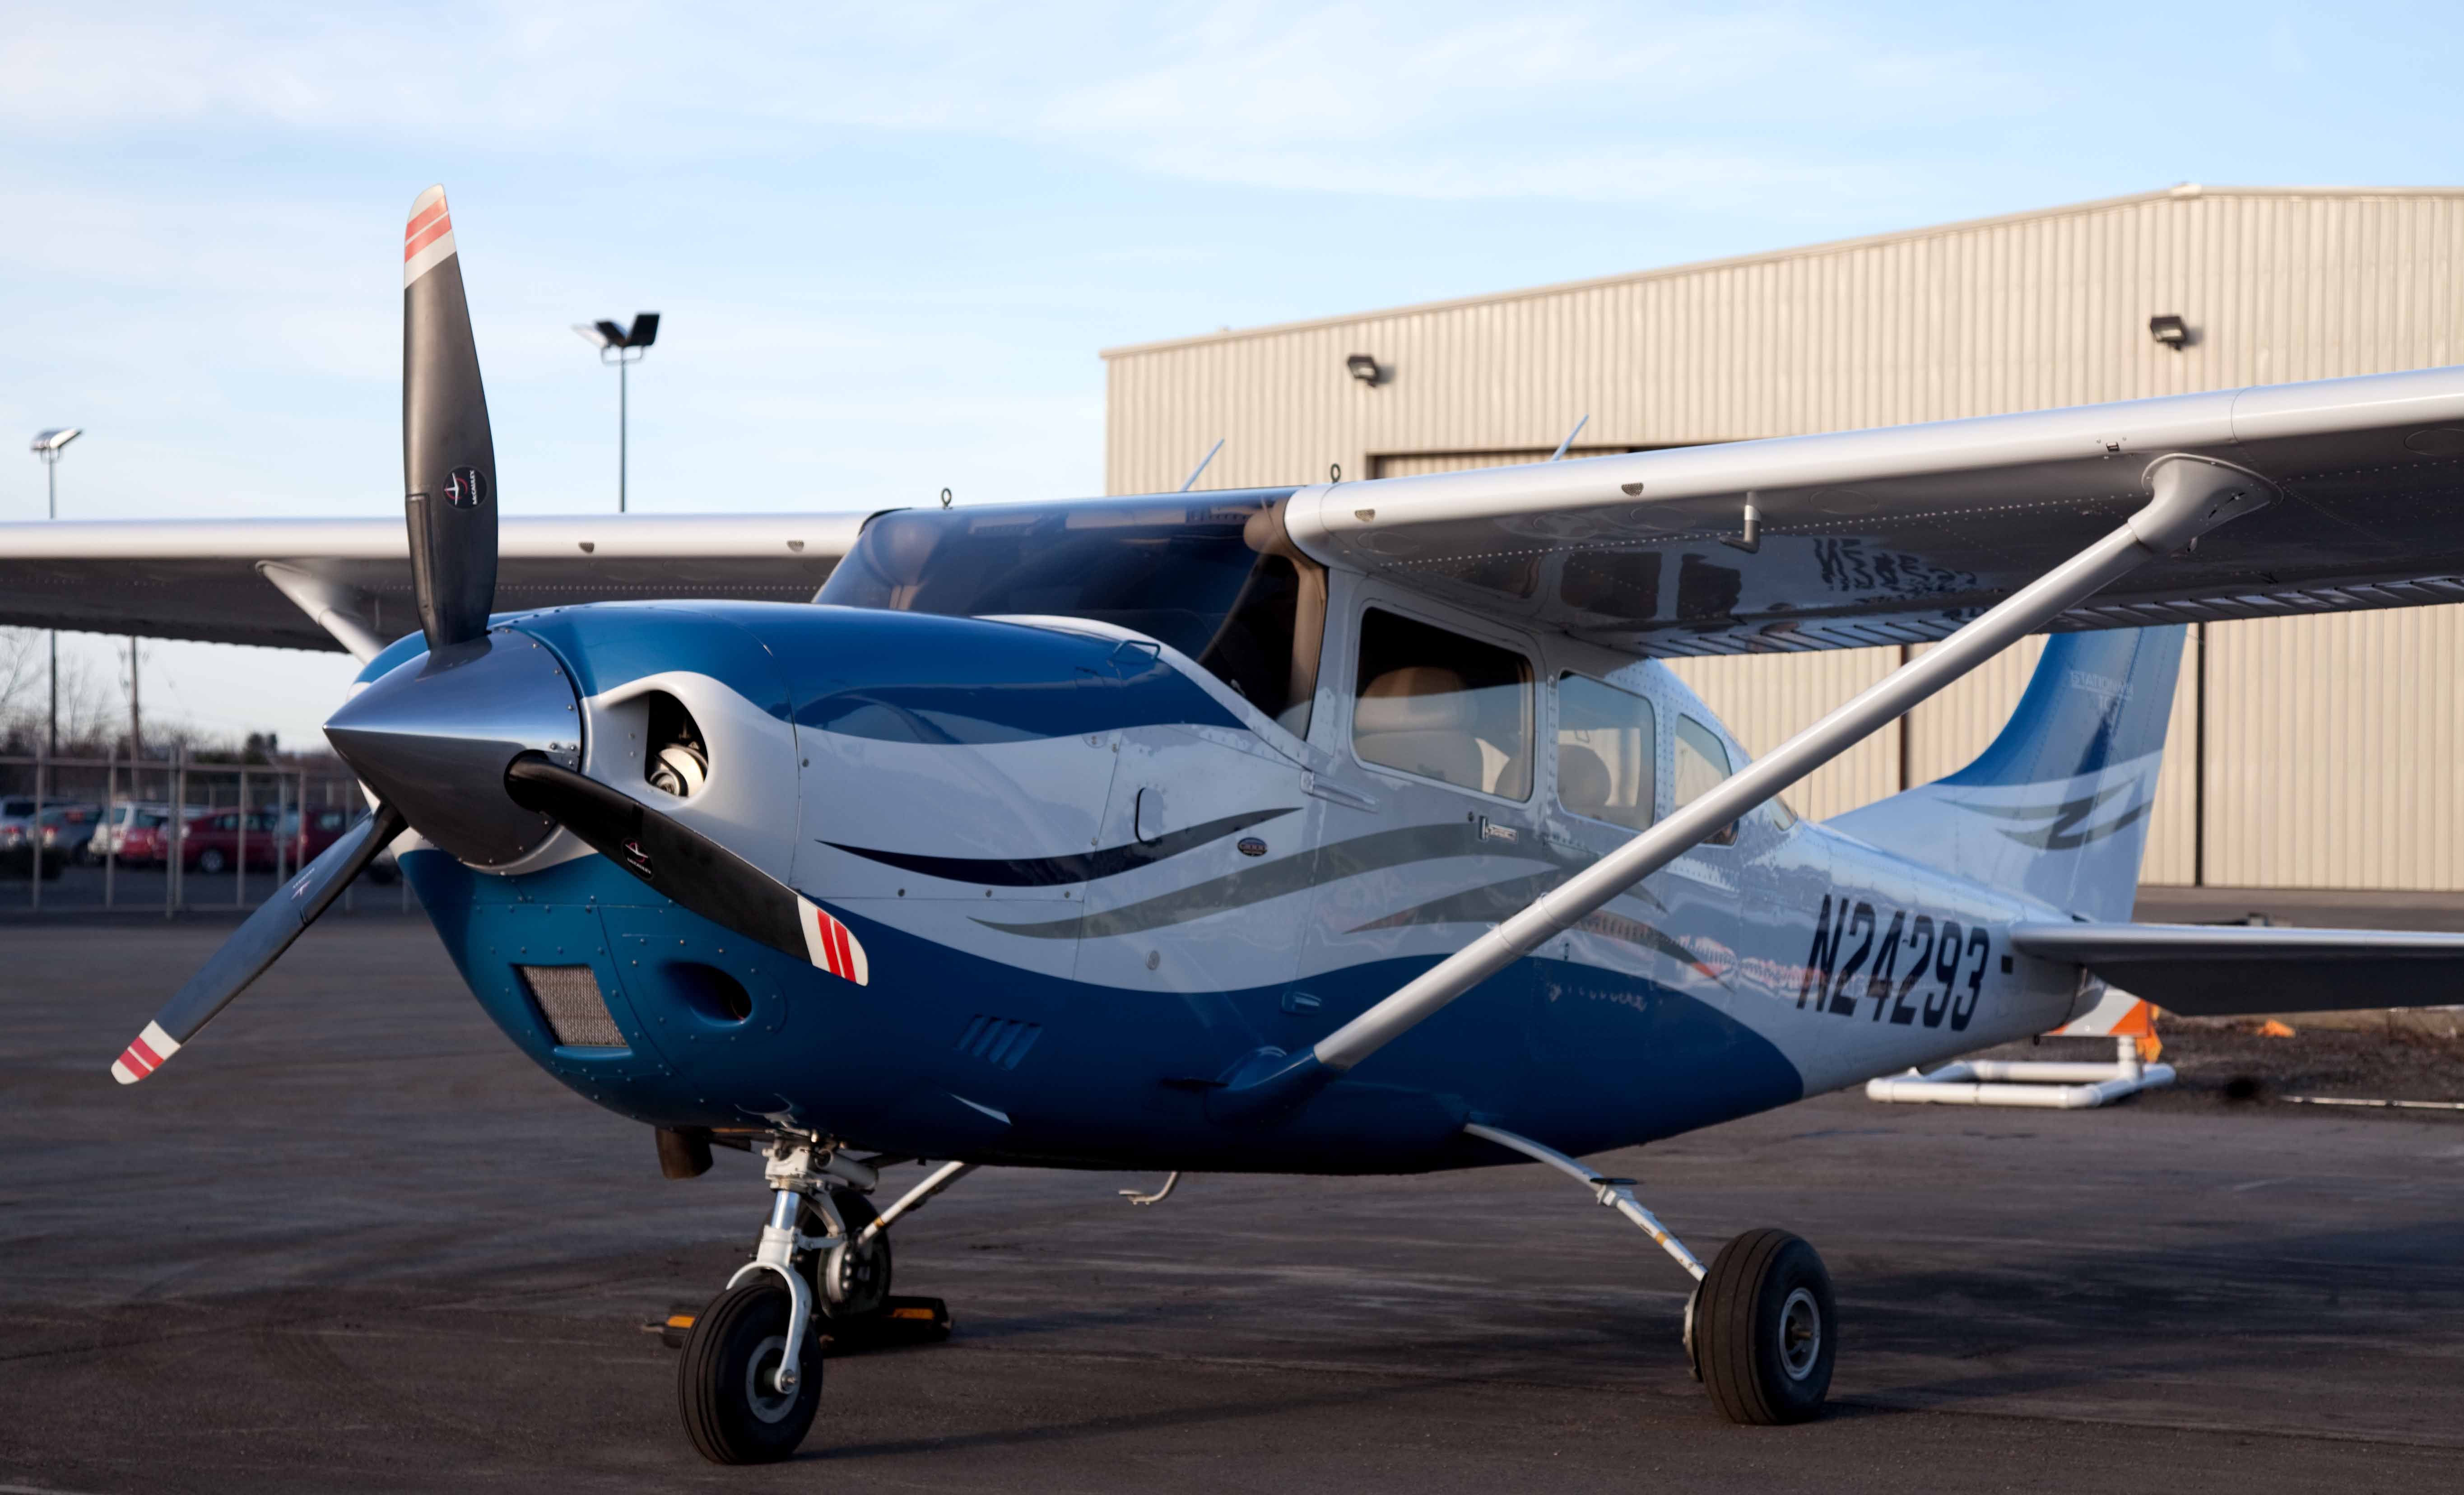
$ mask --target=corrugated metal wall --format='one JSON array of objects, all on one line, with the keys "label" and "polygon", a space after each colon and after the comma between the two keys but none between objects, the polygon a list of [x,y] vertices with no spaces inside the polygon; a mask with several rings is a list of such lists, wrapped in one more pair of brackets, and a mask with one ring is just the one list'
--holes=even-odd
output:
[{"label": "corrugated metal wall", "polygon": [[[1352,474],[1429,471],[1546,453],[1586,413],[1585,448],[1642,447],[1850,429],[2464,362],[2464,190],[2188,189],[1534,291],[1110,351],[1107,473],[1111,492],[1170,490],[1219,436],[1226,441],[1207,478],[1225,487],[1321,480],[1331,462]],[[2464,612],[2441,608],[2210,626],[2205,882],[2220,886],[2464,888],[2464,717],[2453,679],[2464,649]],[[1895,650],[1679,662],[1677,666],[1752,750],[1765,750],[1895,664]],[[1955,767],[1989,739],[2023,683],[2034,644],[1919,710],[1904,747],[1918,782]],[[2146,879],[2188,883],[2200,858],[2192,809],[2195,649],[2188,653]],[[1820,773],[1793,797],[1803,813],[1825,816],[1897,789],[1903,744],[1887,733]],[[2153,343],[2145,320],[2161,312],[2184,316],[2194,337],[2179,353]],[[1375,357],[1382,380],[1372,387],[1345,371],[1353,353]]]}]

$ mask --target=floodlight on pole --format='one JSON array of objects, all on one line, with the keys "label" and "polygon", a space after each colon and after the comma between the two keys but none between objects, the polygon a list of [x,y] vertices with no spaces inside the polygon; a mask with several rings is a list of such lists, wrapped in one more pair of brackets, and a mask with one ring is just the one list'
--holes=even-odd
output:
[{"label": "floodlight on pole", "polygon": [[628,407],[627,371],[631,363],[639,362],[657,336],[661,316],[658,312],[639,312],[628,328],[609,319],[573,325],[577,334],[599,349],[602,363],[617,366],[620,377],[620,439],[619,513],[627,511],[627,431]]},{"label": "floodlight on pole", "polygon": [[[56,519],[56,466],[66,447],[81,435],[80,428],[54,428],[39,431],[33,439],[30,449],[45,464],[47,478],[47,517]],[[56,757],[58,752],[57,730],[57,629],[52,629],[49,641],[50,703],[47,740],[50,756]]]}]

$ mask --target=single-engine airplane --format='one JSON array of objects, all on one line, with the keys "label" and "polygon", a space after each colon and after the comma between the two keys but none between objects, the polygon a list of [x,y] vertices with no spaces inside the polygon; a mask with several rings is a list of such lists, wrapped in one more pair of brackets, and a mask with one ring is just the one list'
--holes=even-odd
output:
[{"label": "single-engine airplane", "polygon": [[[693,1319],[678,1373],[683,1419],[697,1449],[723,1463],[784,1458],[817,1417],[825,1329],[883,1311],[894,1222],[979,1165],[1369,1175],[1545,1162],[1637,1224],[1695,1280],[1681,1338],[1720,1413],[1747,1424],[1803,1420],[1823,1405],[1840,1335],[1833,1286],[1814,1247],[1776,1228],[1744,1233],[1704,1265],[1621,1180],[1576,1162],[2063,1024],[2115,984],[2190,1015],[2435,1002],[2453,997],[2464,936],[2128,923],[2186,622],[2464,600],[2464,368],[1339,485],[866,515],[504,518],[452,220],[439,187],[416,198],[404,241],[406,532],[384,520],[0,526],[0,622],[350,649],[366,666],[325,729],[374,809],[249,919],[111,1066],[125,1085],[170,1064],[389,844],[476,1000],[517,1047],[583,1097],[651,1127],[671,1176],[703,1172],[715,1144],[759,1151],[773,1201],[754,1256]],[[2017,710],[1981,758],[1948,777],[1821,824],[1795,818],[1780,791],[2031,631],[2054,632]],[[1749,758],[1660,656],[1918,642],[1933,646],[1761,760]],[[891,1166],[929,1160],[920,1183],[876,1205]]]}]

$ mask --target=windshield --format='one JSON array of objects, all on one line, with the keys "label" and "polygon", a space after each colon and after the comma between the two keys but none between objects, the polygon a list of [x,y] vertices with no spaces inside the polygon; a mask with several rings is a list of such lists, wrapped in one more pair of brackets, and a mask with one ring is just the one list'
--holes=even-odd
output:
[{"label": "windshield", "polygon": [[816,597],[818,603],[957,616],[1054,615],[1106,623],[1139,631],[1182,652],[1296,735],[1306,735],[1325,608],[1324,573],[1290,544],[1274,506],[1287,490],[1055,505],[891,513],[874,518]]}]

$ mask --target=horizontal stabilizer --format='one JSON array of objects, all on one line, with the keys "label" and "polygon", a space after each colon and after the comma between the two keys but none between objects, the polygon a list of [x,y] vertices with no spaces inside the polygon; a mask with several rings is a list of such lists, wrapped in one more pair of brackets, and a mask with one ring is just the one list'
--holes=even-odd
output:
[{"label": "horizontal stabilizer", "polygon": [[2288,1012],[2437,1006],[2464,1003],[2464,934],[2224,926],[2022,922],[2010,931],[2013,949],[2035,958],[2082,965],[2101,978],[2179,1016],[2219,1017]]}]

